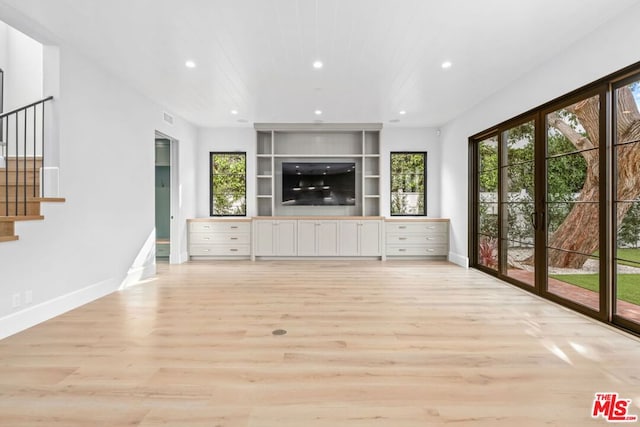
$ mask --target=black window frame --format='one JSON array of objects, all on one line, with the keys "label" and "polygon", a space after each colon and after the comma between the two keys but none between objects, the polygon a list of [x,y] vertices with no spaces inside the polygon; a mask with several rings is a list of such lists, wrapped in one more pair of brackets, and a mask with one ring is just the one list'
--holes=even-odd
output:
[{"label": "black window frame", "polygon": [[[247,217],[247,153],[242,151],[230,151],[226,152],[216,151],[211,151],[209,154],[209,203],[210,217]],[[218,214],[214,213],[214,190],[213,186],[214,170],[214,156],[221,156],[219,155],[232,156],[242,156],[244,159],[244,202],[244,213],[240,214]]]},{"label": "black window frame", "polygon": [[[428,184],[427,180],[428,158],[428,151],[391,151],[389,159],[389,196],[390,196],[389,200],[390,216],[397,217],[427,217],[427,192]],[[394,175],[393,170],[393,156],[396,155],[422,155],[424,159],[423,180],[423,213],[419,214],[408,213],[404,214],[397,213],[393,213],[393,179]]]}]

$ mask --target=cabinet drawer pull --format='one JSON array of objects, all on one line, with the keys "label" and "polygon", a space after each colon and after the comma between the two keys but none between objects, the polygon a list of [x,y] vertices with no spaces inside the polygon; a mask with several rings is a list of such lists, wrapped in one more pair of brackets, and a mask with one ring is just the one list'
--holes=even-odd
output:
[{"label": "cabinet drawer pull", "polygon": [[434,238],[432,237],[426,237],[426,240],[434,240]]},{"label": "cabinet drawer pull", "polygon": [[210,240],[210,237],[203,237],[203,240]]},{"label": "cabinet drawer pull", "polygon": [[230,226],[231,229],[238,229],[238,226]]},{"label": "cabinet drawer pull", "polygon": [[208,252],[211,250],[207,249],[203,249],[203,252]]},{"label": "cabinet drawer pull", "polygon": [[399,229],[406,229],[406,226],[398,226]]},{"label": "cabinet drawer pull", "polygon": [[430,248],[426,250],[428,251],[426,252],[432,252],[435,250],[431,248]]},{"label": "cabinet drawer pull", "polygon": [[208,225],[204,225],[203,227],[202,225],[202,228],[207,229],[212,228]]},{"label": "cabinet drawer pull", "polygon": [[404,252],[407,250],[403,248],[402,248],[398,250],[400,251],[398,252]]},{"label": "cabinet drawer pull", "polygon": [[403,240],[407,240],[407,238],[405,237],[401,237],[397,240],[405,241]]},{"label": "cabinet drawer pull", "polygon": [[235,248],[231,248],[230,251],[232,252],[236,252],[239,250]]}]

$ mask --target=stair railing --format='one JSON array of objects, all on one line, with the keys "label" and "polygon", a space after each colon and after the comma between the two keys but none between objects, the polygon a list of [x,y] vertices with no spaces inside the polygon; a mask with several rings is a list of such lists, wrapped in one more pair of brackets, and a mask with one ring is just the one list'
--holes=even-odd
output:
[{"label": "stair railing", "polygon": [[[4,173],[4,194],[0,196],[0,202],[4,202],[4,209],[0,209],[0,216],[24,216],[28,214],[28,198],[46,197],[45,190],[45,174],[38,168],[45,168],[45,116],[46,104],[54,98],[50,96],[43,99],[0,115],[0,173]],[[28,166],[32,166],[32,176],[28,176]],[[32,190],[27,189],[30,183]],[[15,176],[15,182],[10,182]]]}]

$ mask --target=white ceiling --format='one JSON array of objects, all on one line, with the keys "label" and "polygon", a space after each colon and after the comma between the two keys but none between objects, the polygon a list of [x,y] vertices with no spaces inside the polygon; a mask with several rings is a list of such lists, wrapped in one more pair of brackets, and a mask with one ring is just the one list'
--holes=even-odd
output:
[{"label": "white ceiling", "polygon": [[[385,122],[400,119],[398,125],[440,126],[533,68],[545,62],[640,0],[214,0],[0,0],[2,4],[29,16],[58,40],[81,51],[153,100],[200,127],[239,125],[238,121],[257,122],[311,122],[318,119],[328,122]],[[316,58],[324,61],[324,68],[316,71],[311,64]],[[447,59],[454,63],[452,68],[444,71],[440,64]],[[196,69],[187,69],[184,65],[189,58],[197,63]],[[324,111],[320,117],[313,114],[316,108]],[[232,109],[238,110],[238,115],[229,114]]]}]

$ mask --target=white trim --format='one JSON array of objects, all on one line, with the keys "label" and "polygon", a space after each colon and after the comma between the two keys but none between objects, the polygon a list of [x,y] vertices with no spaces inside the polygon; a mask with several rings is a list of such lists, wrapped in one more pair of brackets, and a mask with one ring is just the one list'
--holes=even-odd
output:
[{"label": "white trim", "polygon": [[149,264],[141,266],[136,267],[132,267],[128,270],[127,275],[120,285],[119,289],[123,290],[127,288],[138,284],[142,281],[149,278],[155,276],[156,272],[156,266],[155,262]]},{"label": "white trim", "polygon": [[451,262],[464,268],[469,268],[469,258],[465,256],[457,254],[453,252],[449,252],[448,259]]},{"label": "white trim", "polygon": [[113,279],[108,279],[83,288],[24,309],[18,312],[10,314],[0,319],[0,340],[24,330],[88,303],[105,296],[118,289],[118,283]]}]

